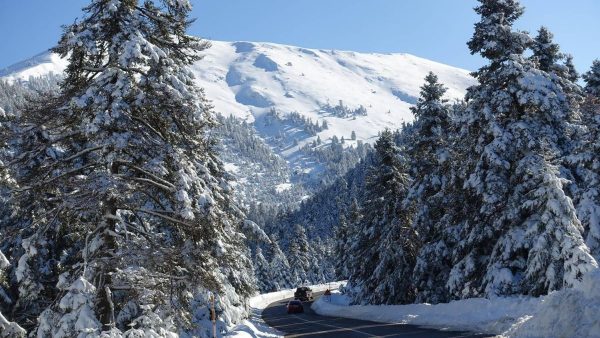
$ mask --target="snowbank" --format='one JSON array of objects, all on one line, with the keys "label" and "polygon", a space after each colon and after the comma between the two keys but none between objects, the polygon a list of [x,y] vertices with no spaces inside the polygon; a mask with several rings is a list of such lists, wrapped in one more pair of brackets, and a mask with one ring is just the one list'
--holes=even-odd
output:
[{"label": "snowbank", "polygon": [[582,282],[572,288],[561,290],[540,298],[522,297],[514,297],[489,299],[475,298],[434,305],[427,304],[350,306],[349,298],[336,291],[329,301],[322,297],[312,304],[312,308],[317,314],[375,321],[389,323],[400,323],[439,328],[497,334],[501,337],[510,338],[600,338],[600,268],[585,275]]},{"label": "snowbank", "polygon": [[313,303],[312,308],[317,314],[390,323],[402,323],[444,329],[459,330],[497,334],[503,333],[522,317],[531,316],[536,312],[539,305],[543,298],[531,298],[523,297],[488,299],[476,298],[435,305],[427,304],[393,305],[364,305],[349,306],[349,298],[335,291],[329,302],[323,297]]},{"label": "snowbank", "polygon": [[557,338],[584,337],[600,337],[600,270],[595,270],[585,275],[582,283],[571,289],[566,289],[552,293],[541,303],[536,315],[522,318],[503,336],[508,337],[536,338],[541,337]]},{"label": "snowbank", "polygon": [[[252,309],[251,313],[251,317],[235,327],[228,333],[227,337],[243,338],[274,337],[283,337],[284,334],[270,327],[263,322],[261,318],[262,310],[272,303],[284,299],[293,297],[295,289],[288,289],[281,291],[257,295],[251,298],[249,302]],[[343,281],[341,282],[335,282],[326,284],[313,285],[309,287],[315,292],[325,291],[329,286],[334,291],[347,282]]]}]

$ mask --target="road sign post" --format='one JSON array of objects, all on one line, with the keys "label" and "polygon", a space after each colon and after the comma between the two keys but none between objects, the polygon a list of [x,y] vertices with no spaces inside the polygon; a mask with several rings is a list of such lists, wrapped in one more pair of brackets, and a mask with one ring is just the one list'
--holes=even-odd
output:
[{"label": "road sign post", "polygon": [[324,295],[329,303],[330,301],[331,303],[331,292],[329,288],[324,292]]}]

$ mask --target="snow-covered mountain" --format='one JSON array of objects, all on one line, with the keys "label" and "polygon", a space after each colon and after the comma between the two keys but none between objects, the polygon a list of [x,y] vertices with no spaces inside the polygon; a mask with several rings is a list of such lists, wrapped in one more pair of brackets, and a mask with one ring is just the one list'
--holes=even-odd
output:
[{"label": "snow-covered mountain", "polygon": [[[273,107],[283,114],[295,111],[315,121],[327,120],[330,129],[319,133],[324,140],[334,135],[350,137],[351,130],[356,130],[357,138],[370,142],[377,132],[386,127],[396,127],[412,118],[408,109],[418,96],[420,86],[427,71],[434,71],[448,88],[448,95],[451,99],[463,97],[466,88],[474,82],[466,70],[445,65],[407,54],[376,54],[345,51],[319,50],[269,43],[239,42],[226,42],[214,41],[211,48],[204,52],[205,57],[193,67],[199,83],[206,91],[208,97],[212,100],[216,110],[226,115],[233,115],[253,122]],[[31,76],[62,72],[67,62],[48,52],[0,70],[0,77],[10,80],[26,80]],[[325,104],[336,106],[341,101],[346,107],[354,109],[363,106],[369,113],[356,119],[335,117],[322,109]]]},{"label": "snow-covered mountain", "polygon": [[[313,156],[307,155],[305,146],[315,144],[318,137],[322,142],[319,147],[326,146],[334,136],[345,139],[344,147],[355,146],[358,141],[373,143],[379,131],[388,128],[396,129],[404,122],[413,120],[409,108],[417,99],[424,77],[432,70],[449,89],[447,93],[449,99],[462,98],[466,88],[475,82],[467,71],[407,54],[382,54],[312,49],[269,43],[212,41],[212,47],[203,52],[204,58],[192,66],[199,85],[204,88],[216,111],[226,116],[232,115],[244,120],[253,126],[259,136],[272,148],[273,152],[287,161],[292,176],[300,174],[302,179],[291,177],[277,186],[279,190],[286,190],[290,184],[303,180],[308,176],[318,177],[322,168]],[[1,70],[0,77],[10,81],[27,81],[28,77],[63,72],[67,62],[56,55],[47,52]],[[231,168],[239,167],[245,163],[235,163]]]}]

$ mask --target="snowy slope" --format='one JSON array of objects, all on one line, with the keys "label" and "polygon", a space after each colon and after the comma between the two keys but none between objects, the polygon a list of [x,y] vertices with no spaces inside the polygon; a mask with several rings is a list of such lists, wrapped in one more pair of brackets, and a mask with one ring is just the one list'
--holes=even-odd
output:
[{"label": "snowy slope", "polygon": [[[415,101],[424,77],[429,70],[435,72],[449,89],[448,98],[459,98],[463,96],[466,88],[474,82],[467,71],[406,54],[370,54],[345,51],[317,50],[270,43],[230,42],[213,41],[211,48],[204,52],[205,58],[193,67],[199,83],[213,102],[215,110],[226,115],[232,114],[252,122],[272,107],[284,114],[295,111],[316,121],[328,120],[330,128],[319,134],[323,140],[335,135],[349,139],[351,130],[355,130],[358,138],[371,142],[378,131],[386,127],[395,127],[412,118],[408,108]],[[55,55],[44,53],[0,71],[0,76],[10,80],[26,80],[31,76],[63,72],[66,62]],[[350,119],[338,118],[319,112],[322,105],[328,102],[334,107],[341,100],[348,108],[357,108],[362,104],[368,111],[368,115]]]},{"label": "snowy slope", "polygon": [[[216,111],[226,116],[233,115],[252,124],[258,135],[272,148],[274,153],[284,158],[296,177],[288,178],[291,183],[309,180],[317,182],[324,168],[301,148],[319,138],[324,142],[318,147],[325,147],[333,136],[345,139],[344,147],[354,146],[358,140],[373,144],[379,131],[388,128],[396,129],[404,122],[413,120],[409,108],[416,100],[425,75],[430,71],[434,71],[449,89],[447,94],[449,99],[462,98],[467,87],[475,83],[467,71],[406,54],[372,54],[347,51],[319,50],[269,43],[212,41],[212,47],[203,52],[204,59],[193,65],[192,69],[200,86],[204,88]],[[28,77],[63,72],[67,62],[48,52],[4,69],[0,71],[0,77],[10,81],[27,81]],[[326,121],[329,128],[320,130],[315,134],[307,131],[306,125],[285,118],[292,112],[296,112],[308,121],[321,125]],[[338,114],[335,110],[336,106],[352,111],[362,106],[366,109],[366,114]],[[273,120],[271,110],[277,111],[278,119]],[[283,185],[277,188],[282,191],[291,188]],[[356,135],[356,141],[350,140],[353,130]]]},{"label": "snowy slope", "polygon": [[67,65],[67,60],[61,59],[58,55],[48,52],[43,52],[31,58],[5,68],[0,70],[0,77],[11,82],[17,80],[27,80],[31,77],[37,77],[49,74],[50,73],[59,74],[63,72]]}]

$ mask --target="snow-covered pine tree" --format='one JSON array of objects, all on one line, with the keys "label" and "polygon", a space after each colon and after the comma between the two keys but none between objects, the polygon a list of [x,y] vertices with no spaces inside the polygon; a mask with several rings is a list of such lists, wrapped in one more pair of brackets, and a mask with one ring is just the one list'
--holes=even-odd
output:
[{"label": "snow-covered pine tree", "polygon": [[586,84],[585,87],[585,93],[596,97],[600,97],[600,59],[596,59],[598,60],[594,60],[590,70],[582,75],[583,78]]},{"label": "snow-covered pine tree", "polygon": [[257,282],[257,286],[261,293],[276,291],[273,286],[273,280],[271,274],[271,269],[267,261],[264,256],[260,247],[257,247],[253,262],[254,264],[254,270]]},{"label": "snow-covered pine tree", "polygon": [[271,237],[270,256],[270,273],[272,277],[272,281],[274,290],[278,291],[286,288],[290,288],[294,286],[295,280],[292,280],[291,269],[287,258],[280,248],[275,238]]},{"label": "snow-covered pine tree", "polygon": [[474,73],[479,84],[468,89],[467,99],[468,107],[462,119],[466,129],[465,142],[471,145],[467,150],[473,159],[469,167],[466,188],[478,198],[478,212],[464,229],[466,240],[453,251],[456,262],[447,283],[454,297],[467,297],[485,295],[526,294],[539,295],[564,286],[571,286],[587,271],[597,265],[583,242],[581,225],[577,218],[570,198],[565,194],[557,166],[568,144],[566,131],[571,107],[568,95],[550,73],[536,68],[536,64],[524,58],[522,53],[533,43],[526,33],[513,31],[512,24],[524,11],[516,0],[480,0],[480,5],[475,9],[482,19],[475,26],[475,32],[468,44],[472,53],[478,53],[489,60],[489,64]]},{"label": "snow-covered pine tree", "polygon": [[[338,276],[338,278],[348,279],[352,274],[353,276],[355,270],[357,261],[353,254],[356,249],[355,244],[357,243],[361,229],[360,224],[362,220],[362,216],[358,201],[356,197],[356,186],[352,184],[351,193],[354,194],[347,213],[347,234],[344,242],[337,243],[338,247],[336,255],[335,254],[336,264],[339,264],[341,270],[347,273],[343,276]],[[343,249],[343,252],[338,251]]]},{"label": "snow-covered pine tree", "polygon": [[565,67],[567,68],[568,78],[571,82],[576,83],[579,78],[579,75],[577,71],[573,62],[573,56],[570,54],[566,54],[565,57]]},{"label": "snow-covered pine tree", "polygon": [[538,68],[546,72],[550,72],[562,57],[559,45],[553,42],[553,35],[546,27],[542,26],[538,31],[538,35],[533,40],[531,47],[533,53],[532,57],[538,64]]},{"label": "snow-covered pine tree", "polygon": [[349,273],[347,265],[347,261],[349,260],[349,246],[348,248],[349,240],[349,228],[348,223],[344,214],[342,213],[339,218],[339,222],[334,232],[335,244],[334,248],[335,256],[335,266],[336,278],[339,280],[343,280],[348,278]]},{"label": "snow-covered pine tree", "polygon": [[[497,70],[512,54],[521,55],[530,41],[526,35],[512,31],[512,24],[523,12],[522,8],[515,0],[483,1],[474,9],[481,17],[481,21],[475,24],[475,32],[468,44],[472,54],[479,52],[492,62],[473,74],[481,84],[469,88],[466,98],[469,105],[457,118],[462,127],[462,139],[460,153],[469,155],[463,157],[464,162],[460,168],[464,172],[458,174],[468,179],[465,183],[464,197],[472,207],[464,216],[465,220],[460,235],[463,239],[452,252],[452,268],[447,284],[451,297],[456,298],[464,298],[482,295],[482,281],[488,262],[489,251],[494,242],[497,232],[488,220],[493,219],[504,207],[504,202],[508,187],[504,173],[493,173],[494,167],[483,167],[481,156],[485,154],[487,144],[493,142],[493,134],[489,136],[489,121],[495,118],[490,108],[483,110],[478,107],[473,110],[472,97],[480,95],[484,82],[492,82],[488,74]],[[509,166],[500,160],[492,161],[496,156],[490,146],[490,163],[498,162],[495,167]],[[479,178],[473,174],[484,168],[488,171]],[[487,99],[491,101],[491,96],[487,93]]]},{"label": "snow-covered pine tree", "polygon": [[307,275],[307,279],[310,284],[319,284],[334,280],[334,272],[332,251],[328,243],[317,237],[311,241],[309,255],[310,266]]},{"label": "snow-covered pine tree", "polygon": [[[392,230],[396,225],[403,226],[407,224],[397,224],[395,220],[400,214],[398,199],[403,198],[407,185],[406,172],[400,156],[400,151],[394,142],[395,136],[390,130],[384,130],[375,144],[374,164],[369,168],[365,182],[365,198],[362,208],[363,218],[355,227],[352,246],[349,253],[350,260],[348,265],[352,267],[349,278],[349,284],[354,290],[351,295],[354,303],[387,302],[380,297],[375,297],[374,294],[383,281],[384,276],[390,266],[388,261],[383,262],[381,245],[385,237],[391,239],[384,245],[392,245],[393,238],[401,233]],[[374,274],[380,263],[379,274]],[[397,252],[401,254],[402,249],[399,248]],[[396,255],[390,259],[397,259]]]},{"label": "snow-covered pine tree", "polygon": [[397,164],[393,166],[396,171],[394,180],[390,182],[395,188],[395,204],[391,221],[382,224],[381,237],[378,247],[379,261],[371,277],[372,283],[367,282],[367,285],[376,285],[375,289],[368,298],[368,302],[374,304],[404,304],[414,302],[416,294],[412,276],[416,261],[416,257],[420,246],[420,242],[416,232],[411,223],[413,216],[413,208],[403,206],[403,202],[406,198],[411,181],[407,161],[399,152],[397,158]]},{"label": "snow-covered pine tree", "polygon": [[314,261],[316,262],[319,273],[320,280],[319,283],[325,283],[337,280],[335,272],[335,262],[336,256],[334,250],[334,241],[332,238],[328,238],[322,239],[319,236],[316,241],[316,245],[314,253]]},{"label": "snow-covered pine tree", "polygon": [[[92,0],[81,20],[67,27],[55,51],[69,60],[59,95],[32,103],[19,118],[19,132],[11,136],[18,141],[19,151],[9,166],[18,186],[12,202],[25,209],[20,216],[31,219],[29,238],[25,239],[21,285],[28,280],[38,281],[35,260],[46,255],[53,275],[45,280],[59,281],[50,295],[62,295],[59,303],[48,304],[38,324],[38,333],[59,336],[72,336],[89,331],[138,329],[145,322],[135,317],[154,318],[154,327],[162,326],[156,319],[165,319],[165,329],[172,318],[176,324],[168,330],[184,330],[191,326],[194,299],[209,291],[218,292],[223,303],[245,305],[244,299],[253,291],[252,267],[239,228],[239,211],[232,202],[222,166],[206,133],[214,124],[211,108],[187,67],[201,58],[199,53],[209,44],[186,34],[191,6],[189,1]],[[226,307],[223,316],[230,316]]]},{"label": "snow-covered pine tree", "polygon": [[[552,81],[557,83],[568,97],[570,110],[568,122],[573,125],[569,130],[573,136],[579,121],[578,107],[582,100],[580,87],[576,82],[578,75],[572,63],[573,58],[560,52],[560,46],[553,41],[553,34],[545,27],[540,27],[538,34],[531,43],[531,47],[533,54],[531,58],[536,64],[538,69],[548,73]],[[565,59],[563,64],[558,62]]]},{"label": "snow-covered pine tree", "polygon": [[[460,120],[466,112],[466,106],[463,101],[452,105],[449,113],[452,122],[448,131],[446,142],[448,157],[442,167],[447,166],[448,172],[444,172],[444,179],[439,198],[439,202],[445,210],[442,216],[434,226],[434,238],[422,247],[414,272],[415,283],[420,288],[416,301],[434,303],[447,302],[456,297],[451,295],[448,285],[448,281],[456,260],[461,258],[457,253],[467,235],[467,230],[471,228],[471,224],[477,222],[478,212],[477,206],[479,202],[475,194],[466,193],[464,186],[468,176],[472,154],[465,151],[469,144],[465,144],[462,132],[462,125],[455,123],[456,120]],[[417,280],[418,275],[422,280]]]},{"label": "snow-covered pine tree", "polygon": [[308,280],[308,274],[311,264],[310,249],[305,228],[299,224],[295,224],[291,233],[291,238],[289,238],[289,250],[288,259],[292,278],[292,282],[296,285],[300,285],[305,284]]},{"label": "snow-covered pine tree", "polygon": [[[14,264],[7,265],[3,273],[5,277],[1,283],[0,311],[5,310],[5,314],[8,318],[26,329],[31,329],[35,323],[35,317],[56,298],[54,266],[57,258],[56,254],[62,250],[59,242],[38,238],[31,226],[31,219],[29,215],[29,206],[35,203],[36,196],[32,195],[26,197],[22,203],[15,203],[12,190],[19,188],[9,167],[12,155],[17,153],[19,146],[17,142],[11,135],[19,134],[19,128],[15,120],[21,114],[17,111],[23,103],[15,103],[10,113],[3,116],[0,127],[0,142],[2,147],[0,151],[0,161],[8,165],[0,165],[0,232],[0,250],[3,250]],[[32,98],[28,93],[25,97]],[[68,252],[62,251],[63,256]]]},{"label": "snow-covered pine tree", "polygon": [[[577,181],[578,189],[575,201],[577,209],[577,215],[585,230],[585,241],[596,260],[600,260],[600,143],[600,91],[593,88],[595,83],[594,77],[600,78],[600,67],[593,68],[583,76],[587,80],[584,90],[587,94],[584,102],[581,107],[582,123],[584,129],[582,133],[578,134],[578,142],[574,152],[567,157],[567,161],[572,165],[572,171]],[[599,73],[594,75],[594,71]]]},{"label": "snow-covered pine tree", "polygon": [[447,295],[445,284],[450,270],[449,245],[446,240],[445,231],[445,224],[442,220],[456,205],[447,203],[447,196],[450,192],[449,186],[452,180],[449,176],[451,172],[451,144],[452,139],[449,116],[450,106],[443,98],[446,88],[438,82],[437,76],[430,72],[425,78],[425,83],[421,88],[421,93],[416,105],[410,108],[416,118],[409,136],[410,141],[406,143],[406,152],[410,165],[410,174],[414,178],[407,197],[404,203],[415,210],[412,224],[422,245],[419,251],[414,271],[413,278],[417,293],[416,298],[417,302],[431,302],[436,303],[447,300]]}]

